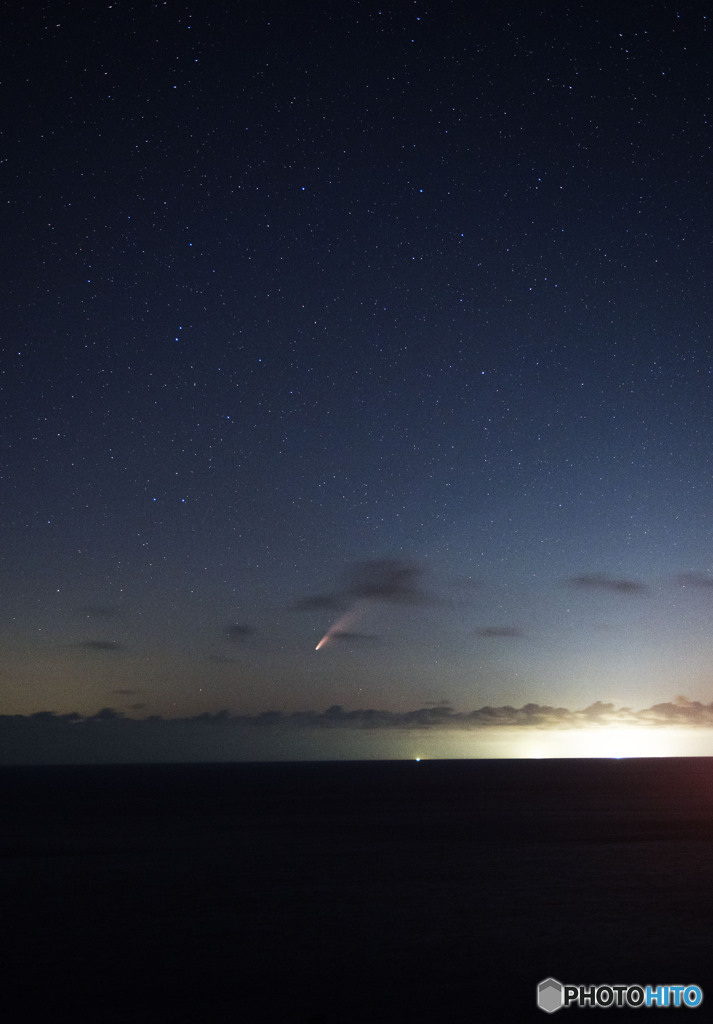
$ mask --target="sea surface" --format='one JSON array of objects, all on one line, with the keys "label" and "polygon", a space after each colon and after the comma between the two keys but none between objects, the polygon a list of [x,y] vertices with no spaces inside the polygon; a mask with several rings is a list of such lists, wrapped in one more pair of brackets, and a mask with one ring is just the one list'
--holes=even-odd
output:
[{"label": "sea surface", "polygon": [[548,1020],[534,1002],[537,983],[550,975],[565,983],[699,984],[705,999],[700,1009],[565,1009],[551,1016],[556,1022],[603,1014],[614,1021],[680,1016],[693,1021],[713,1018],[713,759],[368,762],[0,768],[0,930],[3,1003],[13,1024],[43,1022],[260,1022],[264,1024],[403,1024]]}]

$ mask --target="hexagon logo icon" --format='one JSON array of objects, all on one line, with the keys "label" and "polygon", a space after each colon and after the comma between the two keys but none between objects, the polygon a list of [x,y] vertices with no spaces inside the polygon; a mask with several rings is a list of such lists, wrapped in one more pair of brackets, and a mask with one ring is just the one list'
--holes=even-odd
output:
[{"label": "hexagon logo icon", "polygon": [[540,1009],[548,1013],[553,1013],[562,1007],[563,1000],[562,997],[563,987],[561,983],[553,978],[547,978],[539,983],[537,989],[537,1004]]}]

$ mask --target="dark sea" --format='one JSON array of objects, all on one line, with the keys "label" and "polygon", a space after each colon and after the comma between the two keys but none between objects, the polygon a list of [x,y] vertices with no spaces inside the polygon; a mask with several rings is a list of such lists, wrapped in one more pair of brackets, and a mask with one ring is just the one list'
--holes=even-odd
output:
[{"label": "dark sea", "polygon": [[297,1024],[397,1024],[550,1020],[536,1005],[536,984],[550,975],[562,983],[698,984],[705,998],[698,1009],[563,1009],[551,1015],[557,1021],[604,1015],[613,1021],[678,1016],[690,1021],[713,1019],[713,759],[368,762],[0,768],[2,991],[6,1021],[18,1022],[249,1022]]}]

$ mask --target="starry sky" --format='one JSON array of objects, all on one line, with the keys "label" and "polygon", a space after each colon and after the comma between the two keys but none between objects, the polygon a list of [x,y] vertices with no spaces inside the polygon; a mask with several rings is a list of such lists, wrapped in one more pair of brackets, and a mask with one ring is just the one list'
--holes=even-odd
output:
[{"label": "starry sky", "polygon": [[[697,722],[713,700],[713,341],[711,337],[713,137],[711,18],[705,4],[570,2],[560,4],[308,2],[48,2],[16,7],[3,32],[2,293],[0,388],[0,715],[96,716],[105,707],[130,720],[301,715],[344,751],[350,729],[322,729],[327,708],[382,714],[381,755],[422,709],[436,709],[435,725],[480,708],[694,708]],[[700,750],[690,731],[676,752]]]}]

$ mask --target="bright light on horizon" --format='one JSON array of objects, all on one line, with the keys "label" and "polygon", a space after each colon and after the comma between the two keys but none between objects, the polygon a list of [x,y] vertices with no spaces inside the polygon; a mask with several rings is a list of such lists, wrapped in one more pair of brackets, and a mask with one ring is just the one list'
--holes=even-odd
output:
[{"label": "bright light on horizon", "polygon": [[538,731],[516,736],[510,731],[509,744],[511,752],[502,756],[521,758],[605,758],[713,756],[713,732],[709,729],[701,729],[664,726],[622,726],[612,725],[575,729]]},{"label": "bright light on horizon", "polygon": [[[413,753],[416,737],[411,733],[399,741],[395,736],[391,741],[394,747],[408,747],[404,754],[415,760],[424,759],[500,758],[519,759],[595,758],[713,757],[713,730],[707,728],[631,725],[592,726],[567,729],[545,729],[500,727],[467,732],[434,730],[417,736],[419,755]],[[385,749],[385,737],[372,734],[374,746]]]}]

